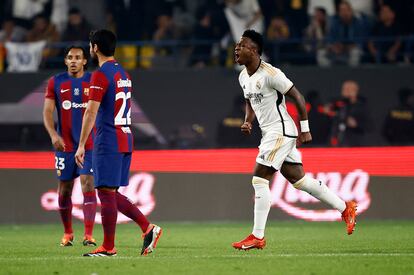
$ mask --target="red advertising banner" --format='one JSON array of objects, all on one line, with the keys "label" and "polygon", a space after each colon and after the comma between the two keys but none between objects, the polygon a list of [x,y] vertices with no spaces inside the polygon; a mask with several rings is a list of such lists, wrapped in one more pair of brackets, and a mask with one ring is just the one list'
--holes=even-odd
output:
[{"label": "red advertising banner", "polygon": [[[373,176],[393,176],[414,177],[414,147],[374,147],[352,148],[300,148],[302,155],[305,171],[314,173],[321,172],[336,172],[344,174],[360,169]],[[239,174],[248,174],[252,173],[258,149],[213,149],[209,150],[160,150],[134,151],[131,171],[187,173],[216,173]],[[54,169],[54,157],[52,152],[0,152],[0,169]]]},{"label": "red advertising banner", "polygon": [[[215,199],[214,205],[222,205],[225,213],[231,213],[226,218],[236,216],[244,218],[249,209],[242,209],[243,205],[236,207],[225,207],[229,202],[226,198],[221,201],[213,193],[218,192],[229,192],[230,197],[241,197],[251,193],[248,182],[255,163],[257,149],[220,149],[215,150],[167,150],[135,151],[131,167],[133,172],[128,186],[118,190],[128,196],[134,204],[138,206],[145,215],[158,215],[162,218],[174,217],[180,210],[171,211],[171,205],[163,205],[163,201],[169,201],[171,197],[180,202],[180,196],[185,196],[188,202],[187,192],[193,189],[194,211],[188,214],[190,218],[209,217],[216,220],[221,215],[220,211],[210,217],[210,212],[204,210],[212,207],[208,199],[204,204],[200,202],[206,197]],[[411,201],[414,188],[411,184],[411,177],[414,177],[414,147],[369,147],[365,148],[306,148],[300,149],[305,170],[308,175],[326,183],[329,188],[345,201],[354,200],[358,203],[358,214],[366,213],[376,217],[377,213],[387,214],[381,209],[389,204],[396,210],[392,217],[396,217],[396,213],[402,217],[409,217],[413,215],[405,213],[407,201]],[[272,207],[280,209],[276,214],[312,221],[332,221],[340,219],[340,214],[337,210],[329,209],[307,193],[296,189],[278,172],[270,184],[272,200]],[[38,183],[29,188],[41,188],[53,182],[55,165],[53,152],[1,152],[0,157],[0,171],[16,184],[16,192],[22,189],[17,185],[23,185],[26,181],[13,179],[27,173],[51,174],[47,180],[35,177]],[[41,208],[49,211],[58,209],[58,196],[56,190],[52,190],[48,189],[38,190]],[[72,196],[74,218],[83,219],[83,197],[78,179],[76,179]],[[118,222],[128,222],[128,218],[119,213]],[[99,213],[96,217],[96,222],[101,222]],[[394,187],[390,193],[390,183]],[[194,188],[202,190],[198,193]],[[159,201],[160,197],[165,199]]]}]

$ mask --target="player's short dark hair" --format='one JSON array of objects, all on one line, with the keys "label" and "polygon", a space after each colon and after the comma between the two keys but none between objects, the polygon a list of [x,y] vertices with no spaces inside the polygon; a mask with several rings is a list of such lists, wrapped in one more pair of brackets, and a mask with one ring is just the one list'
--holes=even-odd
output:
[{"label": "player's short dark hair", "polygon": [[90,33],[89,37],[90,43],[91,41],[92,46],[97,45],[99,50],[103,55],[108,57],[114,55],[116,46],[117,39],[115,34],[108,30],[103,29],[99,30],[95,30]]},{"label": "player's short dark hair", "polygon": [[258,50],[258,54],[260,55],[262,54],[263,46],[263,36],[259,33],[254,30],[250,29],[246,30],[245,30],[242,36],[250,39],[256,44]]},{"label": "player's short dark hair", "polygon": [[[64,49],[64,56],[65,60],[67,56],[68,55],[70,50],[75,49],[80,49],[82,51],[83,57],[85,60],[86,58],[87,62],[89,58],[88,51],[83,47],[79,45],[70,45]],[[83,66],[86,71],[87,68],[88,62],[87,63]]]}]

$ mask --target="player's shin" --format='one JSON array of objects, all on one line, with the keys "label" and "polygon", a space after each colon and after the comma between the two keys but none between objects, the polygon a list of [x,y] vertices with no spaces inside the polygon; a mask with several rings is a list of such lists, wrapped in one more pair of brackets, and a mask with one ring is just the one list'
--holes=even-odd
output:
[{"label": "player's shin", "polygon": [[116,193],[116,197],[118,210],[123,214],[129,218],[137,223],[141,228],[142,232],[146,232],[147,229],[150,223],[147,219],[135,205],[131,203],[127,197],[117,192]]},{"label": "player's shin", "polygon": [[106,250],[111,250],[114,248],[115,234],[117,218],[118,213],[117,209],[116,194],[114,191],[98,190],[98,195],[100,199],[101,203],[101,210],[102,224],[104,233],[104,237],[103,246]]},{"label": "player's shin", "polygon": [[258,177],[254,176],[252,180],[252,184],[254,188],[255,192],[254,218],[254,225],[252,234],[257,238],[263,238],[264,236],[265,228],[269,211],[271,206],[271,196],[269,186],[269,181],[263,178]]},{"label": "player's shin", "polygon": [[59,211],[63,225],[64,225],[64,233],[67,234],[71,234],[73,233],[72,224],[72,202],[71,195],[69,194],[59,194],[58,201],[59,207]]},{"label": "player's shin", "polygon": [[95,190],[92,191],[83,193],[84,200],[83,205],[84,222],[85,228],[84,235],[87,236],[92,236],[93,234],[93,230],[95,219],[97,204],[96,195]]},{"label": "player's shin", "polygon": [[304,175],[304,177],[292,185],[297,189],[304,191],[308,193],[319,200],[329,205],[333,208],[338,210],[341,214],[345,210],[346,206],[345,202],[341,199],[333,192],[326,186],[326,184],[313,178]]}]

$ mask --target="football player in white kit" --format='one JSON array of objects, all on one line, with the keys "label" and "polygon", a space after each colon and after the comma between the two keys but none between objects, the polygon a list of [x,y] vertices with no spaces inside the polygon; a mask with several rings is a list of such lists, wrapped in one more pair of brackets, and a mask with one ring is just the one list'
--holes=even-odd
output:
[{"label": "football player in white kit", "polygon": [[[237,249],[247,250],[255,248],[260,249],[264,248],[266,244],[264,236],[266,222],[271,205],[271,198],[269,183],[276,171],[280,170],[283,176],[296,188],[304,191],[321,201],[338,210],[347,226],[347,233],[352,235],[356,222],[356,205],[354,201],[345,202],[334,193],[322,182],[305,175],[302,164],[301,156],[296,147],[296,143],[309,143],[312,139],[304,99],[302,95],[282,71],[265,62],[261,58],[263,43],[263,37],[254,30],[246,30],[235,48],[235,61],[241,65],[246,65],[239,75],[239,81],[244,93],[246,101],[246,110],[245,121],[240,130],[247,134],[251,133],[253,119],[257,117],[262,134],[252,182],[255,192],[254,219],[254,225],[252,233],[241,241],[233,243],[232,246]],[[300,119],[300,133],[296,128],[295,124],[286,109],[285,96],[290,98],[295,103]]]}]

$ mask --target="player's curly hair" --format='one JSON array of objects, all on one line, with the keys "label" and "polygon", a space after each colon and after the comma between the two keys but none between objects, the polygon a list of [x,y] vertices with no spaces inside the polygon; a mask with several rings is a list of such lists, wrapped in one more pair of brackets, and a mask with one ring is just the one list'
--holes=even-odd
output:
[{"label": "player's curly hair", "polygon": [[247,29],[249,30],[245,30],[242,36],[250,39],[255,43],[257,47],[258,53],[260,55],[262,54],[264,41],[263,40],[263,36],[259,33],[252,29]]},{"label": "player's curly hair", "polygon": [[108,57],[114,55],[116,46],[117,39],[115,34],[111,31],[103,29],[99,30],[95,30],[90,32],[89,39],[92,46],[96,44],[97,45],[99,50],[103,55]]}]

